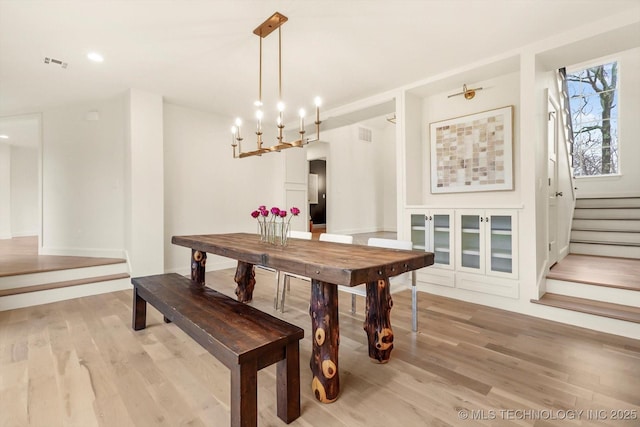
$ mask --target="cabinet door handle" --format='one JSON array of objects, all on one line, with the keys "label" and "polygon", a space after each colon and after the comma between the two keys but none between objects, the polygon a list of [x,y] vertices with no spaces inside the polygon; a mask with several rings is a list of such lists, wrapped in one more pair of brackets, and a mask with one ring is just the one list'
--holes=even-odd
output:
[{"label": "cabinet door handle", "polygon": [[563,196],[563,192],[556,192],[555,195],[556,197],[560,196],[561,197]]},{"label": "cabinet door handle", "polygon": [[485,223],[486,221],[488,224],[489,220],[489,217],[486,217],[485,219]]},{"label": "cabinet door handle", "polygon": [[480,222],[483,222],[483,219],[485,218],[481,217],[480,218]]}]

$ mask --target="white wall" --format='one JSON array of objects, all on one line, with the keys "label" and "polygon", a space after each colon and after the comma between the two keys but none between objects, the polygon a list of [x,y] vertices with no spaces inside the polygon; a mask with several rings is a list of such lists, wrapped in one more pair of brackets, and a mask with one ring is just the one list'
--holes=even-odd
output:
[{"label": "white wall", "polygon": [[[257,157],[233,159],[229,131],[233,119],[165,103],[164,107],[165,235],[165,271],[189,272],[190,250],[170,244],[171,236],[208,233],[243,232],[257,232],[256,222],[249,214],[260,205],[283,207],[283,159],[280,153],[272,153]],[[236,261],[209,255],[207,264],[210,269],[235,266]],[[250,143],[245,135],[245,150]]]},{"label": "white wall", "polygon": [[132,276],[138,276],[164,273],[164,201],[163,134],[163,104],[161,95],[132,89],[127,93],[127,128],[125,169],[127,178],[126,189],[123,193],[125,201],[125,215],[127,235],[126,247]]},{"label": "white wall", "polygon": [[22,236],[34,236],[38,234],[39,218],[38,212],[39,182],[38,160],[39,156],[38,147],[29,147],[11,146],[11,233],[13,237]]},{"label": "white wall", "polygon": [[[325,131],[321,139],[329,142],[328,147],[329,153],[327,157],[327,231],[333,233],[351,234],[385,230],[385,204],[390,204],[395,209],[396,197],[395,182],[396,176],[395,155],[390,151],[395,150],[395,131],[385,131],[378,129],[372,129],[372,143],[358,140],[358,124]],[[395,230],[395,212],[391,212],[390,220],[394,223],[390,231]]]},{"label": "white wall", "polygon": [[[42,254],[100,256],[123,256],[124,238],[124,200],[123,193],[125,132],[124,97],[98,101],[43,111],[43,219]],[[99,120],[87,121],[86,114],[91,111],[99,112]]]},{"label": "white wall", "polygon": [[5,143],[0,143],[0,239],[7,239],[12,237],[11,234],[11,146]]},{"label": "white wall", "polygon": [[640,73],[640,48],[635,48],[610,56],[590,61],[590,65],[618,60],[619,71],[619,155],[620,175],[607,177],[580,177],[576,179],[578,197],[634,196],[640,196],[640,168],[638,164],[640,160],[640,119],[640,81],[638,77]]},{"label": "white wall", "polygon": [[382,190],[383,196],[383,200],[381,212],[382,218],[382,231],[397,231],[397,207],[398,201],[397,194],[396,147],[396,132],[395,125],[387,124],[379,132],[380,140],[375,139],[374,143],[378,151],[378,167],[382,172],[379,176],[382,182],[378,185]]},{"label": "white wall", "polygon": [[[520,125],[519,94],[520,86],[519,73],[511,73],[494,78],[473,83],[473,87],[483,87],[483,91],[478,91],[472,100],[467,100],[462,96],[449,98],[448,95],[460,89],[454,87],[446,91],[425,97],[422,103],[422,132],[421,136],[423,159],[423,175],[423,205],[451,208],[460,207],[513,207],[521,203],[520,159]],[[513,190],[500,191],[439,194],[431,194],[431,177],[429,172],[431,159],[430,144],[430,123],[503,107],[513,105]]]}]

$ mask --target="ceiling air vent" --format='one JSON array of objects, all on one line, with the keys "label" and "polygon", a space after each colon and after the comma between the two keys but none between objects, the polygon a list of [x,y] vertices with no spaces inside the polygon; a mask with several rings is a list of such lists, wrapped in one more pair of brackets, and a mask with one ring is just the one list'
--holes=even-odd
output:
[{"label": "ceiling air vent", "polygon": [[362,127],[358,127],[358,138],[360,141],[367,142],[372,142],[372,130],[369,128]]},{"label": "ceiling air vent", "polygon": [[68,63],[62,61],[54,58],[46,57],[44,59],[44,63],[47,64],[55,64],[61,66],[61,68],[66,69],[68,64]]}]

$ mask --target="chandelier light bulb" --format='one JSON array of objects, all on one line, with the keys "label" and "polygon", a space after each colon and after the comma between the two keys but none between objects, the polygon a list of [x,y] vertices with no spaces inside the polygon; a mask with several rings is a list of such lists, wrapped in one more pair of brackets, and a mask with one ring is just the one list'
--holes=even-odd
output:
[{"label": "chandelier light bulb", "polygon": [[256,111],[257,125],[257,132],[260,133],[261,133],[261,122],[263,118],[263,112],[262,110],[258,110]]},{"label": "chandelier light bulb", "polygon": [[315,97],[314,102],[314,103],[316,107],[320,107],[322,105],[322,101],[320,97]]},{"label": "chandelier light bulb", "polygon": [[306,114],[305,110],[301,108],[298,113],[299,115],[300,120],[299,121],[299,132],[301,135],[301,139],[302,141],[302,137],[305,132],[304,127],[304,118]]},{"label": "chandelier light bulb", "polygon": [[237,140],[241,140],[241,130],[242,120],[239,118],[237,118],[235,122],[237,129],[236,138]]},{"label": "chandelier light bulb", "polygon": [[283,112],[285,108],[285,104],[281,101],[279,103],[278,101],[277,108],[279,112]]},{"label": "chandelier light bulb", "polygon": [[236,141],[236,136],[237,128],[234,126],[231,127],[232,140],[231,144],[234,148],[235,151]]}]

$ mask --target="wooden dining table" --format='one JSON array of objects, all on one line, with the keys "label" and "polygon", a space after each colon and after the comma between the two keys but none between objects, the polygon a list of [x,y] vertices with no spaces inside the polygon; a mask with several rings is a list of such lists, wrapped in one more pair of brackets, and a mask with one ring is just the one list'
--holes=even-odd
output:
[{"label": "wooden dining table", "polygon": [[243,302],[251,301],[256,280],[254,266],[258,265],[309,277],[311,285],[310,315],[312,323],[312,354],[310,364],[313,376],[312,391],[319,401],[327,403],[335,401],[340,392],[338,354],[339,345],[338,294],[337,285],[352,286],[366,284],[366,312],[364,326],[368,339],[370,358],[379,363],[385,363],[389,360],[393,345],[393,332],[390,320],[392,302],[388,278],[433,264],[434,254],[429,252],[403,250],[289,238],[285,247],[261,242],[258,235],[246,233],[173,236],[171,243],[191,248],[191,279],[204,285],[207,253],[234,259],[238,261],[235,277],[237,299]]}]

